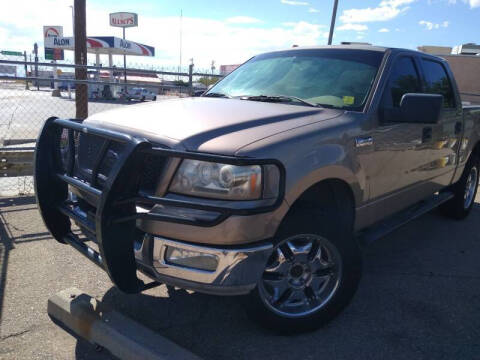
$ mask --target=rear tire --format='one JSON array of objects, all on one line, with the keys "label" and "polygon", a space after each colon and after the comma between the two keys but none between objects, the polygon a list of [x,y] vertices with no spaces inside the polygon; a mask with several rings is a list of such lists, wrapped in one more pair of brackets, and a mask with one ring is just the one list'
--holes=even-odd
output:
[{"label": "rear tire", "polygon": [[450,200],[440,206],[440,210],[444,215],[457,220],[462,220],[468,216],[474,204],[479,181],[479,177],[480,165],[478,156],[476,154],[472,154],[465,167],[461,177],[449,190],[454,192],[454,197]]},{"label": "rear tire", "polygon": [[255,290],[247,297],[246,308],[250,317],[264,326],[280,333],[289,334],[315,330],[330,321],[348,305],[356,292],[361,276],[361,255],[359,247],[353,236],[354,205],[350,195],[335,184],[327,184],[316,189],[310,190],[305,202],[293,207],[282,223],[276,237],[276,247]]}]

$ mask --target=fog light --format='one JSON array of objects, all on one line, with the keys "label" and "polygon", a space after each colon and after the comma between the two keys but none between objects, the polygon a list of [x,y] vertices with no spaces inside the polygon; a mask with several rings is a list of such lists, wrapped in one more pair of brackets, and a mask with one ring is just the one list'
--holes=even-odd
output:
[{"label": "fog light", "polygon": [[211,271],[215,271],[217,267],[218,263],[218,258],[216,255],[178,248],[169,246],[167,246],[165,253],[165,262],[169,264],[191,268],[200,270]]}]

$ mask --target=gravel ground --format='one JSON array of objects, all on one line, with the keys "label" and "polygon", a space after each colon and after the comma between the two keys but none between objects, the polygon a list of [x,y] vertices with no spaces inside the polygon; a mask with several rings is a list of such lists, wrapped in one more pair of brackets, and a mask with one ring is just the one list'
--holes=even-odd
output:
[{"label": "gravel ground", "polygon": [[[35,89],[29,90],[25,90],[23,84],[2,84],[0,86],[0,140],[19,139],[35,139],[44,121],[51,116],[55,116],[63,118],[68,118],[75,117],[75,98],[69,99],[66,92],[62,92],[62,97],[52,97],[51,93],[52,89],[42,88],[38,91]],[[93,114],[99,112],[122,106],[127,106],[136,102],[104,101],[89,101],[89,114]]]},{"label": "gravel ground", "polygon": [[433,212],[418,219],[370,246],[365,252],[364,276],[353,302],[340,316],[325,327],[313,333],[288,337],[274,335],[258,327],[247,318],[238,298],[222,298],[168,289],[162,286],[139,295],[124,295],[112,286],[106,274],[70,247],[56,243],[45,230],[32,198],[0,198],[0,359],[110,359],[108,353],[98,352],[90,345],[68,334],[53,324],[46,314],[47,299],[53,294],[67,287],[76,286],[180,345],[207,359],[460,359],[480,359],[480,266],[478,260],[480,249],[480,236],[478,229],[480,218],[480,204],[477,204],[469,218],[462,222],[448,220]]}]

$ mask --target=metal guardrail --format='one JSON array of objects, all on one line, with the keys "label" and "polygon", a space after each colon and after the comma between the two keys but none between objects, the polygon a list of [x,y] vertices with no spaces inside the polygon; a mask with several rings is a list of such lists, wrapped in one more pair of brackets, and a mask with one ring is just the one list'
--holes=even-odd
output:
[{"label": "metal guardrail", "polygon": [[126,82],[128,83],[120,82],[103,81],[93,80],[78,80],[71,78],[60,78],[38,77],[12,76],[8,76],[0,75],[0,80],[15,81],[26,81],[34,83],[42,81],[49,82],[80,84],[102,85],[119,86],[124,86],[126,85],[130,88],[135,87],[150,88],[177,89],[184,88],[188,91],[188,87],[184,86],[183,87],[176,85],[164,84],[160,83],[154,84],[150,84],[135,82]]},{"label": "metal guardrail", "polygon": [[0,151],[0,177],[7,177],[30,176],[33,174],[33,166],[34,152],[30,149],[25,149],[28,151],[24,151],[20,148],[15,148],[10,151]]}]

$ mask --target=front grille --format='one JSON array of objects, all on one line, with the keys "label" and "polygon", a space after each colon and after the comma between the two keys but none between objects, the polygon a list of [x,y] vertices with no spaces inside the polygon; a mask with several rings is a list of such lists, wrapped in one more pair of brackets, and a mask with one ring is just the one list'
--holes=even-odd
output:
[{"label": "front grille", "polygon": [[145,158],[142,171],[142,175],[140,179],[140,190],[153,194],[155,191],[158,184],[159,179],[164,167],[165,163],[165,158],[152,155],[148,154]]},{"label": "front grille", "polygon": [[[76,159],[74,169],[74,177],[92,184],[92,171],[98,156],[101,152],[102,147],[105,140],[92,135],[81,133],[75,135]],[[147,154],[144,158],[140,171],[140,175],[138,183],[141,191],[152,194],[154,193],[165,164],[165,159],[164,157]],[[96,187],[102,190],[115,164],[120,158],[122,153],[125,149],[125,145],[118,142],[111,141],[99,167]]]}]

